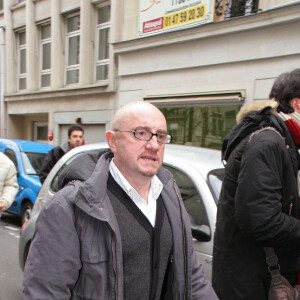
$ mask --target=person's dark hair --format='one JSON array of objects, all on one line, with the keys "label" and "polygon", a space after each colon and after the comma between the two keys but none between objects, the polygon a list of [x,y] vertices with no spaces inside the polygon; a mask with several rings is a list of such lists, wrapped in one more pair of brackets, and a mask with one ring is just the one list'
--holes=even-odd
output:
[{"label": "person's dark hair", "polygon": [[73,131],[82,131],[82,133],[84,133],[84,129],[79,125],[77,124],[73,124],[72,126],[68,128],[68,136],[70,137]]},{"label": "person's dark hair", "polygon": [[293,113],[294,109],[291,105],[291,100],[294,98],[300,98],[300,70],[299,68],[289,72],[284,73],[278,76],[274,83],[269,96],[270,99],[273,99],[279,103],[277,110],[278,112],[282,112],[287,114],[289,113]]}]

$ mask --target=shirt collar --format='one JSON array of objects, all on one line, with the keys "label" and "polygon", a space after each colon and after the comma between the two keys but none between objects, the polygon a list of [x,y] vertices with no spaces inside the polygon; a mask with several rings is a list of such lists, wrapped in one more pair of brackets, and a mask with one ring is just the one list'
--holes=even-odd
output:
[{"label": "shirt collar", "polygon": [[[115,180],[127,194],[130,198],[133,198],[134,194],[138,194],[140,196],[138,193],[131,185],[123,175],[114,163],[114,162],[113,158],[110,163],[109,168],[111,174]],[[156,175],[154,175],[151,180],[151,184],[150,188],[149,195],[151,194],[153,198],[153,199],[157,200],[163,188],[163,184],[162,183]]]}]

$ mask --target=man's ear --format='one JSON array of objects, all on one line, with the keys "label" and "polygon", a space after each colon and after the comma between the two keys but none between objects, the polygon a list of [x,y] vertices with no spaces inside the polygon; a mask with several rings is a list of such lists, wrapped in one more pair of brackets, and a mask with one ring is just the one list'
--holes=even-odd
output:
[{"label": "man's ear", "polygon": [[107,131],[105,135],[107,141],[110,148],[113,153],[116,153],[117,149],[117,147],[115,141],[115,132],[111,131]]}]

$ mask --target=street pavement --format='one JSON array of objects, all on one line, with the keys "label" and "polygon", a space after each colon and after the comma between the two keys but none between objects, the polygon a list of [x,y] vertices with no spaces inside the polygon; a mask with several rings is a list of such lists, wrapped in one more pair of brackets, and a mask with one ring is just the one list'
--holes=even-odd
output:
[{"label": "street pavement", "polygon": [[0,222],[0,300],[22,300],[22,287],[23,273],[19,267],[18,256],[18,249],[19,233],[21,225],[19,218],[13,215],[6,213],[2,212]]}]

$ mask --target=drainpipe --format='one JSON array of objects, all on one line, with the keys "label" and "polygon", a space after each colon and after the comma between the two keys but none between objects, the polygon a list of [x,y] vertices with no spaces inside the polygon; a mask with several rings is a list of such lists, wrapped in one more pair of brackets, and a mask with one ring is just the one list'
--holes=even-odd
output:
[{"label": "drainpipe", "polygon": [[5,28],[2,26],[0,26],[0,136],[3,138],[7,137],[6,136],[6,111],[4,98],[5,92],[5,39],[4,32]]}]

